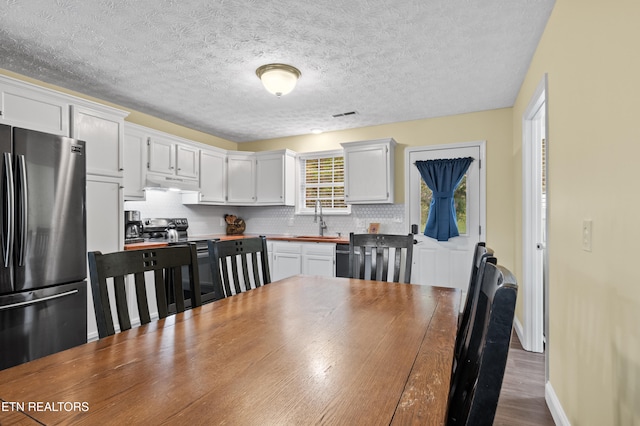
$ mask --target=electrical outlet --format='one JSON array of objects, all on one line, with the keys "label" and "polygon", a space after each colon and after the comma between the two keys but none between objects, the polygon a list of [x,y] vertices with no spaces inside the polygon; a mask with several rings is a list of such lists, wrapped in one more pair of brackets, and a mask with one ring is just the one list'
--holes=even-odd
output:
[{"label": "electrical outlet", "polygon": [[592,220],[588,219],[584,219],[582,226],[582,249],[585,251],[592,252]]},{"label": "electrical outlet", "polygon": [[292,217],[288,219],[288,227],[293,227],[294,225],[294,218]]},{"label": "electrical outlet", "polygon": [[226,222],[224,218],[220,218],[219,226],[225,226],[226,224]]}]

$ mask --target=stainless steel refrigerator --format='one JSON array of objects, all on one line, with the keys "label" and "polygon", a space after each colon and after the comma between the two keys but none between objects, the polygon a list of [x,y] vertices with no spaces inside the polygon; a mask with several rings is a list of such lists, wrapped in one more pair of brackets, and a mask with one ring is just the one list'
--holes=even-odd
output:
[{"label": "stainless steel refrigerator", "polygon": [[86,187],[85,142],[72,139],[0,124],[1,185],[0,230],[1,247],[0,272],[0,370],[87,342],[86,231]]}]

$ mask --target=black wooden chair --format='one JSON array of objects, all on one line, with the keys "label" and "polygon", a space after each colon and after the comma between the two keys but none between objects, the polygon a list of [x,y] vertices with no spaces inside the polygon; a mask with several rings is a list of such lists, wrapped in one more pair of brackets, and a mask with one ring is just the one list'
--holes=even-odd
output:
[{"label": "black wooden chair", "polygon": [[475,247],[470,277],[464,308],[460,317],[458,331],[456,338],[455,354],[454,361],[458,359],[462,348],[462,344],[468,333],[471,313],[476,304],[480,289],[480,284],[484,270],[483,258],[487,258],[486,262],[497,264],[497,260],[493,255],[493,249],[487,248],[484,242],[478,242]]},{"label": "black wooden chair", "polygon": [[266,237],[261,237],[226,240],[212,240],[208,241],[209,258],[215,291],[219,295],[218,299],[223,298],[265,285],[271,282],[268,259]]},{"label": "black wooden chair", "polygon": [[497,407],[509,350],[517,293],[517,286],[515,278],[507,269],[486,262],[477,303],[471,314],[470,332],[463,345],[462,356],[452,379],[449,397],[448,414],[448,425],[492,425]]},{"label": "black wooden chair", "polygon": [[[372,234],[358,234],[350,233],[349,258],[351,278],[367,279],[379,281],[389,281],[409,283],[411,278],[412,258],[414,239],[412,234],[406,235]],[[393,275],[389,280],[390,249],[394,249],[392,269]]]},{"label": "black wooden chair", "polygon": [[[194,307],[202,305],[198,269],[197,254],[195,244],[188,245],[116,252],[104,254],[98,251],[88,253],[90,278],[99,337],[101,338],[115,334],[114,324],[109,296],[110,288],[113,290],[120,331],[131,329],[131,324],[126,293],[125,278],[132,275],[134,279],[135,293],[141,325],[151,322],[146,290],[145,273],[152,271],[159,319],[164,318],[173,313],[182,312],[188,307]],[[183,266],[188,270],[190,300],[185,301],[183,289]],[[167,300],[168,286],[172,287],[172,291],[175,297],[175,303],[169,304]]]}]

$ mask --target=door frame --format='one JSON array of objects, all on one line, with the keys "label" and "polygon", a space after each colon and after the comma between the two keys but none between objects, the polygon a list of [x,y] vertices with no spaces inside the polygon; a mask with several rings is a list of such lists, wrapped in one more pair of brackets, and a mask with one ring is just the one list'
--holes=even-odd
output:
[{"label": "door frame", "polygon": [[[545,344],[545,335],[549,345],[548,322],[548,287],[548,240],[543,250],[542,262],[543,264],[543,277],[536,277],[539,273],[534,266],[536,262],[536,246],[539,242],[535,234],[537,222],[541,220],[538,213],[541,209],[536,199],[537,191],[536,187],[541,177],[541,171],[537,161],[537,151],[539,147],[532,137],[533,120],[537,112],[544,103],[545,113],[545,132],[543,136],[547,143],[546,156],[546,166],[547,172],[549,167],[549,156],[547,84],[547,74],[545,74],[539,83],[522,117],[522,249],[523,301],[523,318],[521,342],[525,350],[540,353],[544,352]],[[549,183],[547,178],[547,189],[545,233],[548,237],[549,207]],[[543,286],[534,285],[538,278],[542,278]]]}]

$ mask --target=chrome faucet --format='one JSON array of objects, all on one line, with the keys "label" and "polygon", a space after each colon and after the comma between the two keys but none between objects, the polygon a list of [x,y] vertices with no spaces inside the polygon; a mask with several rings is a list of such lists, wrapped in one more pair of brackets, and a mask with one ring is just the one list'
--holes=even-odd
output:
[{"label": "chrome faucet", "polygon": [[[322,236],[324,235],[324,230],[328,228],[327,227],[326,223],[323,218],[322,207],[320,200],[316,200],[315,204],[314,217],[314,223],[318,223],[319,223],[319,235]],[[319,218],[319,222],[318,222],[318,218]]]}]

